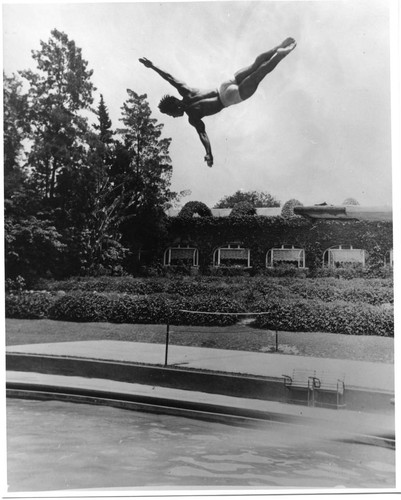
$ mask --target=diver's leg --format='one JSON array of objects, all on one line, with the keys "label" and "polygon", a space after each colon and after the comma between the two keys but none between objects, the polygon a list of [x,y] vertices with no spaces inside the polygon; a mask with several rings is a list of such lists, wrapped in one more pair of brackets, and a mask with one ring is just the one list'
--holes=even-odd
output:
[{"label": "diver's leg", "polygon": [[263,64],[271,60],[272,58],[277,52],[280,48],[284,48],[296,42],[291,38],[287,38],[287,39],[283,41],[280,45],[264,53],[260,54],[250,66],[241,69],[235,73],[235,80],[239,85],[244,79],[248,77],[253,73]]},{"label": "diver's leg", "polygon": [[273,57],[266,62],[259,66],[255,71],[251,73],[238,84],[239,92],[242,100],[246,100],[254,94],[258,87],[260,83],[265,77],[268,74],[277,66],[280,61],[294,49],[296,45],[295,41],[285,47],[281,47],[277,49]]}]

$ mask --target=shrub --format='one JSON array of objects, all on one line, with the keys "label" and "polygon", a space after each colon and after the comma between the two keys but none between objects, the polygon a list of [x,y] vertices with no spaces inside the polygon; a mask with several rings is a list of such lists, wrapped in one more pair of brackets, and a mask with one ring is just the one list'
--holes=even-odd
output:
[{"label": "shrub", "polygon": [[12,294],[5,297],[5,313],[7,318],[24,319],[39,319],[46,318],[49,310],[58,297],[47,292],[34,292],[33,291],[21,293],[16,295]]},{"label": "shrub", "polygon": [[[245,312],[241,304],[234,300],[221,296],[214,296],[211,295],[203,297],[193,297],[189,299],[183,298],[174,302],[174,306],[171,310],[171,315],[169,319],[171,323],[179,325],[210,326],[227,326],[235,324],[238,320],[238,316],[231,314],[238,312]],[[180,310],[203,312],[231,313],[230,315],[218,314],[219,315],[199,314],[194,314],[190,312],[180,312]]]},{"label": "shrub", "polygon": [[158,278],[143,279],[141,278],[134,278],[130,276],[120,277],[103,276],[101,277],[76,277],[63,281],[42,280],[37,284],[37,288],[51,291],[62,290],[67,292],[84,291],[99,292],[97,293],[108,292],[138,294],[144,295],[154,293],[159,293],[163,291],[165,286],[166,280]]},{"label": "shrub", "polygon": [[[6,317],[26,319],[47,318],[58,320],[85,322],[106,321],[120,323],[147,323],[164,324],[169,321],[174,324],[213,326],[233,325],[239,318],[235,315],[217,315],[182,313],[180,310],[207,312],[268,312],[257,322],[261,327],[297,331],[322,331],[362,335],[393,335],[393,281],[386,279],[359,279],[349,280],[330,278],[320,279],[260,277],[210,277],[162,279],[154,278],[148,280],[125,277],[117,279],[109,277],[69,280],[60,284],[48,282],[50,292],[25,292],[6,296]],[[69,291],[55,293],[60,286]]]},{"label": "shrub", "polygon": [[236,316],[215,315],[184,313],[179,310],[214,312],[240,312],[244,310],[239,303],[224,297],[209,296],[205,297],[185,297],[177,295],[156,294],[151,296],[113,295],[107,295],[83,292],[62,296],[50,309],[48,315],[51,319],[68,321],[85,322],[105,321],[119,323],[156,324],[164,324],[168,322],[175,324],[218,326],[234,324],[237,320]]},{"label": "shrub", "polygon": [[393,307],[385,308],[361,303],[355,304],[339,301],[328,303],[322,301],[290,300],[259,302],[257,309],[267,313],[257,318],[254,323],[257,327],[262,328],[292,331],[322,331],[336,333],[358,335],[394,336],[394,328]]},{"label": "shrub", "polygon": [[284,218],[301,217],[294,213],[294,207],[297,206],[304,206],[301,202],[296,199],[291,199],[284,203],[284,204],[281,211],[281,216]]},{"label": "shrub", "polygon": [[11,293],[20,293],[26,290],[26,282],[24,278],[22,276],[18,275],[15,279],[9,278],[5,280],[5,288],[6,292]]},{"label": "shrub", "polygon": [[230,213],[229,217],[234,217],[253,216],[257,214],[256,208],[255,207],[251,202],[247,201],[243,201],[235,204],[232,209]]},{"label": "shrub", "polygon": [[66,321],[83,322],[89,322],[108,321],[114,300],[102,294],[82,292],[70,295],[66,295],[58,299],[51,307],[48,315],[50,319]]},{"label": "shrub", "polygon": [[183,217],[192,218],[196,214],[201,217],[211,217],[212,213],[205,203],[197,201],[190,201],[185,204],[182,208],[179,214],[179,217]]}]

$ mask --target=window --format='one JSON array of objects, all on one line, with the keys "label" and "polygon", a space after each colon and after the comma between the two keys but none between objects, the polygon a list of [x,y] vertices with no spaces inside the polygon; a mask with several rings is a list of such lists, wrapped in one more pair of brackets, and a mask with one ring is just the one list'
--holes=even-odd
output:
[{"label": "window", "polygon": [[365,266],[365,250],[361,249],[355,249],[350,245],[338,245],[325,250],[323,254],[323,266],[328,267],[332,267]]},{"label": "window", "polygon": [[281,248],[273,248],[269,250],[266,255],[266,268],[272,268],[277,265],[283,264],[287,264],[292,265],[299,268],[305,268],[305,254],[304,249],[296,248],[292,245],[282,245]]},{"label": "window", "polygon": [[250,250],[242,247],[240,243],[231,243],[224,247],[220,247],[215,250],[213,256],[213,265],[216,266],[241,267],[250,267]]},{"label": "window", "polygon": [[164,255],[164,266],[168,266],[187,265],[195,267],[199,266],[199,254],[198,249],[189,246],[185,247],[177,246],[179,247],[170,247],[165,250]]}]

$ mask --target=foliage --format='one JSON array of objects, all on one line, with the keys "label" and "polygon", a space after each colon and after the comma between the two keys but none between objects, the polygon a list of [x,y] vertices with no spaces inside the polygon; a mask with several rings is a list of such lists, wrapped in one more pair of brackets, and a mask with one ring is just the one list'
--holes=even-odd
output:
[{"label": "foliage", "polygon": [[233,208],[237,203],[244,202],[248,202],[252,204],[255,208],[262,207],[280,207],[280,202],[271,195],[265,192],[251,191],[246,192],[238,190],[234,194],[225,196],[216,204],[214,208]]},{"label": "foliage", "polygon": [[48,273],[52,275],[57,274],[57,268],[60,257],[65,248],[64,244],[61,241],[61,236],[49,220],[41,220],[35,217],[31,216],[24,220],[15,220],[12,218],[7,218],[5,222],[5,236],[6,274],[8,278],[14,279],[18,276],[22,276],[30,284],[40,276]]},{"label": "foliage", "polygon": [[281,216],[285,218],[298,217],[294,212],[294,207],[297,206],[304,206],[301,202],[296,199],[289,199],[283,206],[281,212]]},{"label": "foliage", "polygon": [[[179,310],[206,312],[266,312],[256,323],[258,327],[297,331],[321,331],[359,335],[393,335],[393,281],[386,279],[370,279],[339,280],[334,278],[322,279],[254,277],[202,277],[178,279],[155,278],[141,279],[128,277],[118,278],[106,277],[85,279],[77,278],[62,282],[42,281],[39,285],[49,293],[31,293],[32,297],[45,297],[49,299],[40,311],[41,317],[70,321],[104,321],[124,323],[164,323],[196,325],[233,325],[238,319],[237,315],[215,315],[184,313]],[[32,317],[32,304],[26,300],[29,294],[13,295],[8,303],[7,314],[13,317]]]},{"label": "foliage", "polygon": [[[4,76],[5,186],[5,203],[8,235],[7,277],[13,279],[16,275],[15,263],[24,261],[28,264],[19,271],[31,284],[33,278],[47,275],[64,276],[80,274],[123,274],[123,266],[132,271],[147,247],[150,256],[157,252],[159,242],[165,235],[165,211],[178,196],[170,190],[172,168],[168,150],[171,139],[161,139],[162,126],[153,119],[145,96],[128,90],[128,99],[123,105],[121,118],[124,127],[115,134],[102,94],[97,109],[92,108],[94,87],[91,81],[92,73],[83,57],[82,52],[66,34],[54,28],[48,41],[41,41],[39,50],[31,51],[38,69],[18,72],[21,78]],[[57,273],[53,274],[54,256],[51,252],[41,263],[30,254],[30,249],[20,246],[17,251],[12,246],[23,240],[15,235],[25,227],[29,228],[35,224],[50,235],[53,230],[53,247],[62,249],[57,258]],[[88,115],[94,112],[98,121],[90,127]],[[24,152],[28,163],[22,164]]]},{"label": "foliage", "polygon": [[[355,248],[365,249],[368,255],[366,270],[348,270],[348,274],[353,277],[379,275],[379,271],[370,267],[371,255],[374,249],[375,261],[379,258],[383,264],[386,253],[393,247],[392,234],[392,223],[388,221],[310,221],[300,217],[285,219],[280,216],[274,217],[252,216],[241,216],[239,217],[202,217],[190,219],[179,217],[170,217],[168,225],[168,237],[162,246],[163,250],[173,242],[188,241],[199,249],[199,260],[201,271],[206,272],[212,262],[213,252],[216,248],[232,242],[241,242],[242,246],[250,249],[252,272],[256,274],[261,272],[266,273],[265,264],[266,252],[272,248],[279,248],[283,245],[292,245],[305,250],[306,266],[310,273],[315,272],[322,268],[322,258],[324,250],[335,245],[351,245]],[[329,276],[336,274],[340,276],[342,271],[323,271]],[[162,254],[158,254],[158,260],[162,261]]]},{"label": "foliage", "polygon": [[26,282],[24,278],[19,275],[14,278],[15,279],[10,278],[6,279],[5,282],[5,291],[10,294],[17,294],[21,293],[26,290]]},{"label": "foliage", "polygon": [[394,325],[393,308],[384,308],[361,303],[353,303],[338,301],[328,303],[316,300],[312,301],[302,300],[288,300],[272,301],[260,301],[258,308],[267,314],[258,317],[254,324],[259,328],[293,331],[328,332],[355,335],[367,335],[394,336]]},{"label": "foliage", "polygon": [[348,198],[343,201],[342,205],[349,205],[356,206],[360,205],[358,201],[354,198]]},{"label": "foliage", "polygon": [[37,187],[42,192],[45,199],[52,200],[56,194],[56,187],[59,186],[59,196],[63,197],[63,189],[58,178],[59,173],[69,168],[75,168],[82,163],[84,153],[83,140],[87,127],[87,122],[79,112],[88,108],[92,102],[92,92],[94,88],[90,80],[93,72],[87,69],[88,63],[82,58],[81,51],[64,33],[54,29],[51,33],[51,37],[47,43],[41,41],[41,50],[31,51],[37,64],[38,73],[30,70],[21,71],[20,75],[26,80],[29,86],[28,96],[29,108],[27,118],[31,126],[30,138],[32,146],[28,154],[28,161],[32,172],[31,176]]},{"label": "foliage", "polygon": [[190,298],[178,297],[168,297],[164,295],[141,296],[125,295],[120,296],[101,294],[94,292],[80,292],[73,294],[69,294],[60,298],[49,308],[48,317],[55,320],[83,322],[105,321],[118,323],[157,324],[170,322],[174,324],[209,325],[222,325],[234,324],[238,318],[234,316],[218,316],[187,313],[179,310],[202,311],[238,312],[240,306],[231,300],[223,297],[201,297],[195,296]]},{"label": "foliage", "polygon": [[231,217],[235,217],[250,216],[256,215],[256,209],[254,205],[250,202],[248,201],[242,201],[244,202],[239,202],[235,204],[229,216]]},{"label": "foliage", "polygon": [[210,209],[203,202],[195,201],[188,201],[182,208],[179,214],[179,217],[184,218],[191,218],[197,215],[201,217],[211,217],[212,213]]},{"label": "foliage", "polygon": [[21,166],[23,147],[23,142],[27,137],[30,129],[30,125],[26,118],[28,107],[28,103],[27,96],[22,93],[22,81],[14,74],[10,77],[4,74],[3,77],[3,122],[4,180],[4,190],[5,198],[11,197],[15,191],[25,179],[25,174]]},{"label": "foliage", "polygon": [[115,143],[107,108],[102,95],[96,114],[99,123],[94,125],[95,132],[88,132],[86,137],[88,145],[87,159],[89,167],[68,172],[71,177],[68,210],[65,206],[63,224],[68,234],[73,255],[69,256],[70,262],[78,256],[77,268],[83,274],[101,274],[105,272],[114,272],[121,264],[128,250],[120,243],[121,235],[119,228],[121,213],[125,210],[124,197],[120,194],[116,193],[115,184],[111,171],[115,158]]},{"label": "foliage", "polygon": [[15,295],[11,294],[6,296],[5,303],[5,313],[7,318],[30,319],[40,319],[47,318],[51,307],[56,300],[56,296],[46,292],[26,292]]},{"label": "foliage", "polygon": [[177,195],[170,190],[172,170],[171,161],[169,154],[170,138],[161,138],[163,127],[157,120],[151,117],[151,112],[146,94],[140,95],[128,89],[128,98],[122,108],[122,121],[124,128],[118,130],[122,137],[123,143],[119,148],[112,172],[116,188],[113,196],[121,196],[125,209],[121,216],[120,229],[123,235],[122,243],[131,248],[135,256],[134,260],[139,264],[139,256],[144,246],[151,252],[158,248],[159,242],[165,231],[165,220],[164,209],[168,208]]}]

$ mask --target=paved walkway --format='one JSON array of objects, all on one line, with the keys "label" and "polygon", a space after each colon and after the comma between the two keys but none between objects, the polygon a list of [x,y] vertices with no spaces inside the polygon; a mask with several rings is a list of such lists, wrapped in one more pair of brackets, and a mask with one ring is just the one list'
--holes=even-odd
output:
[{"label": "paved walkway", "polygon": [[[221,372],[281,378],[284,373],[290,375],[294,369],[302,369],[315,370],[319,373],[326,372],[339,376],[343,376],[347,387],[353,387],[394,392],[394,366],[389,364],[299,356],[267,353],[261,353],[170,345],[168,351],[168,365],[172,366]],[[160,344],[101,340],[97,341],[63,342],[57,343],[10,346],[6,348],[6,352],[95,359],[113,361],[138,363],[163,366],[165,359],[165,346]]]}]

